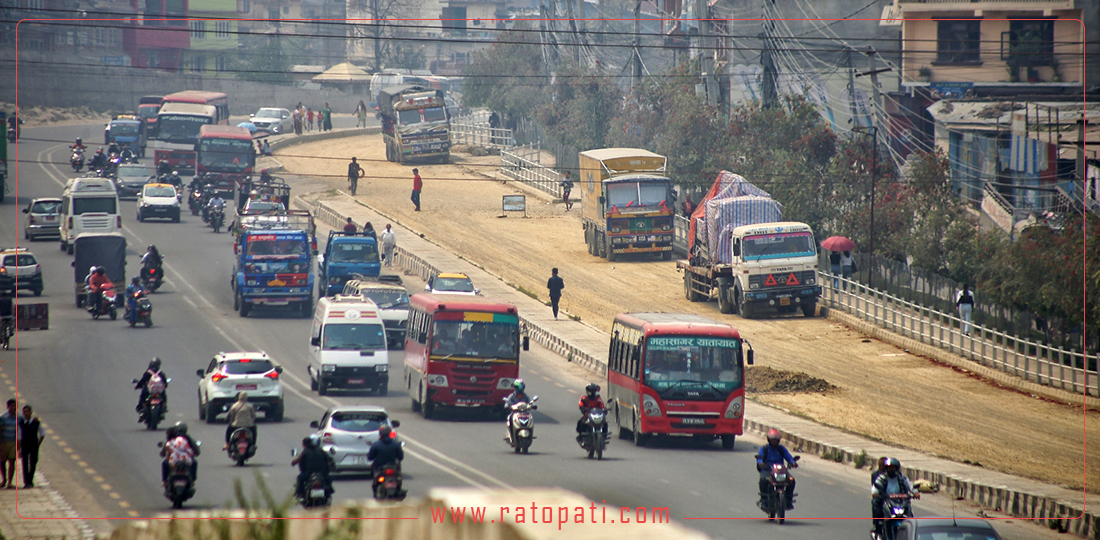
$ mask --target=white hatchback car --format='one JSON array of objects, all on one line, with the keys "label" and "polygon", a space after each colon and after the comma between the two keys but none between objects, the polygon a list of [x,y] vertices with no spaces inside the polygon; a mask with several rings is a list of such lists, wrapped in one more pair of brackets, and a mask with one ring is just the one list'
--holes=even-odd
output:
[{"label": "white hatchback car", "polygon": [[280,376],[284,369],[264,352],[219,352],[210,362],[206,369],[196,370],[200,380],[198,389],[199,417],[209,423],[214,423],[221,412],[235,401],[239,392],[246,392],[249,401],[257,410],[265,413],[265,418],[275,422],[282,421],[284,414],[284,390]]},{"label": "white hatchback car", "polygon": [[180,222],[180,206],[179,195],[173,185],[169,184],[152,183],[144,186],[138,195],[136,213],[136,218],[140,222],[150,218],[167,218],[175,222]]},{"label": "white hatchback car", "polygon": [[350,470],[370,470],[371,464],[367,457],[370,447],[379,437],[379,429],[383,426],[398,428],[401,422],[390,418],[384,408],[376,406],[357,406],[332,407],[327,410],[320,421],[311,422],[309,427],[316,428],[322,450],[333,458],[335,466],[334,473]]}]

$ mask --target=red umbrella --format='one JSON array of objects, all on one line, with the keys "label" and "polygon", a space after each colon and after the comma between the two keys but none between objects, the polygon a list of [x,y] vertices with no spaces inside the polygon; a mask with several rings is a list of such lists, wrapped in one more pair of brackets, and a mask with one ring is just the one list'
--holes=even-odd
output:
[{"label": "red umbrella", "polygon": [[821,245],[825,249],[832,251],[853,251],[855,248],[855,244],[848,238],[841,236],[832,236],[823,241]]}]

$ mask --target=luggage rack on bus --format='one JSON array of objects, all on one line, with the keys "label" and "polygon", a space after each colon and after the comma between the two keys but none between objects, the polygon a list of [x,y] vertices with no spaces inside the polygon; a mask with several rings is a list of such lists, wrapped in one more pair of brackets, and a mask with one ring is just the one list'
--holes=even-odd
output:
[{"label": "luggage rack on bus", "polygon": [[266,211],[254,212],[244,211],[239,213],[236,219],[236,226],[237,232],[245,232],[261,230],[303,230],[311,236],[315,234],[315,224],[312,216],[308,210],[281,210],[277,211]]}]

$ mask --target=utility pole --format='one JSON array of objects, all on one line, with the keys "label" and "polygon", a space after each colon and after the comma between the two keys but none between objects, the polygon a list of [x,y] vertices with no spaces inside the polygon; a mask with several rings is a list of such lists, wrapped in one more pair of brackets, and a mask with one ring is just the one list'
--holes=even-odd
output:
[{"label": "utility pole", "polygon": [[773,40],[770,39],[771,21],[765,21],[763,25],[764,31],[759,37],[763,40],[763,47],[761,55],[761,61],[763,68],[763,79],[762,84],[763,104],[764,108],[770,108],[778,105],[777,76],[777,71],[772,54],[772,50]]},{"label": "utility pole", "polygon": [[640,16],[641,0],[636,0],[633,12],[634,22],[634,35],[632,43],[632,71],[631,88],[634,89],[640,87],[642,74],[642,67],[639,48],[640,42]]},{"label": "utility pole", "polygon": [[855,76],[853,63],[852,50],[848,48],[846,55],[849,73],[849,83],[848,87],[849,101],[849,112],[850,116],[849,120],[849,124],[854,128],[860,125],[858,121],[856,101],[856,89],[854,83]]},{"label": "utility pole", "polygon": [[872,126],[879,126],[883,124],[879,121],[879,111],[883,110],[881,100],[881,95],[877,76],[879,72],[875,68],[875,56],[877,53],[873,47],[869,47],[867,54],[869,62],[868,72],[870,79],[873,93],[872,122]]},{"label": "utility pole", "polygon": [[716,61],[716,50],[713,45],[712,32],[709,20],[709,8],[707,0],[696,0],[695,12],[699,29],[700,43],[703,50],[700,55],[700,64],[707,94],[708,105],[717,105],[717,81],[715,73]]}]

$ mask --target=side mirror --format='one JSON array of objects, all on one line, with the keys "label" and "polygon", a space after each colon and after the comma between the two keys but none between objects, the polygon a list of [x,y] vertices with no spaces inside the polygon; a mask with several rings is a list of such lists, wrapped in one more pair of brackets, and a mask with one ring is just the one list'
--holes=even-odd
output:
[{"label": "side mirror", "polygon": [[297,449],[296,448],[292,448],[290,453],[292,457],[296,457],[298,453]]},{"label": "side mirror", "polygon": [[284,371],[282,366],[276,366],[275,369],[276,373],[280,374],[284,373],[282,372]]},{"label": "side mirror", "polygon": [[197,369],[196,372],[197,376],[200,378],[204,377],[204,370],[200,369]]},{"label": "side mirror", "polygon": [[475,295],[480,295],[480,290],[479,288],[476,288],[474,289]]},{"label": "side mirror", "polygon": [[319,429],[319,422],[317,421],[311,421],[309,425],[310,427],[315,429]]},{"label": "side mirror", "polygon": [[393,428],[396,428],[400,427],[401,424],[399,420],[397,420],[391,419],[391,424]]},{"label": "side mirror", "polygon": [[26,208],[21,211],[26,214],[27,213],[29,213],[29,208]]},{"label": "side mirror", "polygon": [[254,118],[256,114],[252,113],[250,115],[249,113],[249,118]]},{"label": "side mirror", "polygon": [[605,202],[605,197],[603,196],[599,196],[598,199],[599,204],[603,205]]},{"label": "side mirror", "polygon": [[317,337],[312,337],[309,343],[313,346],[320,346],[320,340],[319,336]]},{"label": "side mirror", "polygon": [[746,361],[747,365],[753,365],[754,363],[754,351],[750,349],[747,353]]},{"label": "side mirror", "polygon": [[138,380],[136,378],[132,378],[130,383],[137,384]]},{"label": "side mirror", "polygon": [[425,285],[424,291],[427,292],[431,292],[431,286],[429,285]]},{"label": "side mirror", "polygon": [[74,261],[70,263],[70,266],[75,268],[75,261]]},{"label": "side mirror", "polygon": [[522,340],[522,349],[525,351],[529,351],[529,346],[530,339],[529,341],[529,336],[524,336]]}]

